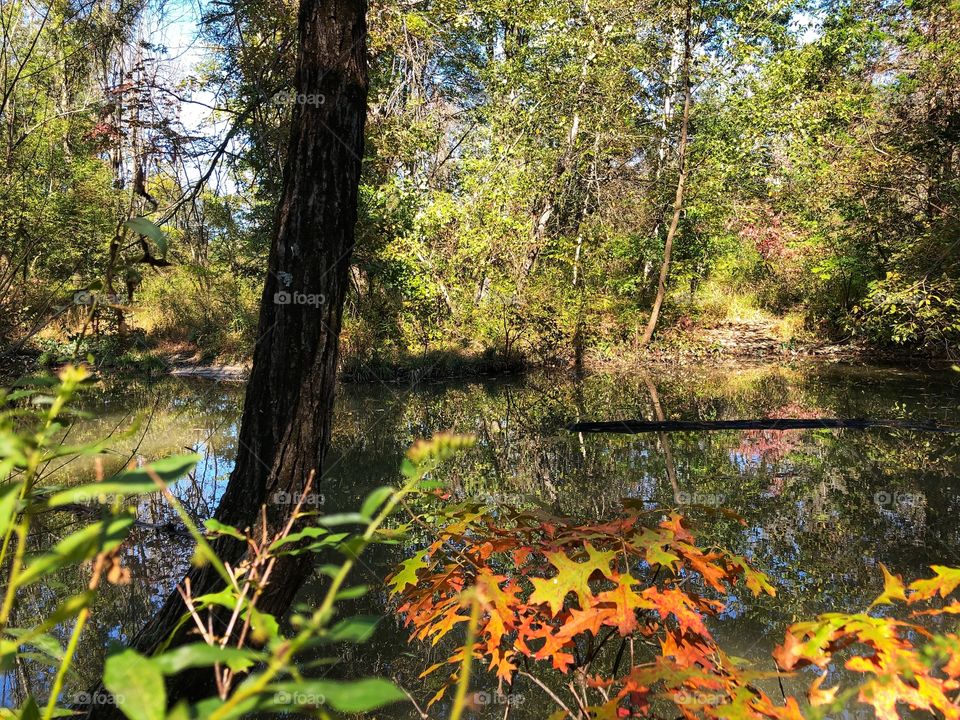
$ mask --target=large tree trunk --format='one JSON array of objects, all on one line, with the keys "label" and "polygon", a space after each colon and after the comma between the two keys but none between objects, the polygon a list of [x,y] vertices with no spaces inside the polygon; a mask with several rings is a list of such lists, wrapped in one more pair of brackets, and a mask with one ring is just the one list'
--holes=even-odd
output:
[{"label": "large tree trunk", "polygon": [[[319,472],[329,443],[341,321],[353,246],[368,90],[366,39],[366,0],[301,0],[299,19],[299,52],[296,88],[309,102],[294,104],[282,194],[261,304],[257,343],[242,416],[236,464],[216,515],[219,521],[242,528],[257,526],[261,505],[268,505],[268,524],[274,532],[291,512],[293,503],[275,501],[300,495],[311,472]],[[276,614],[285,612],[311,569],[310,555],[282,558],[273,572],[273,581],[258,604],[260,610]],[[149,653],[168,637],[185,608],[176,591],[169,596],[163,608],[134,640],[134,647]],[[220,586],[218,576],[204,568],[189,572],[194,596]],[[242,543],[227,539],[216,548],[226,562],[241,560],[245,549]],[[180,697],[206,691],[192,685],[201,673],[194,673],[173,688]],[[304,295],[321,296],[323,301],[306,303]]]},{"label": "large tree trunk", "polygon": [[689,121],[691,105],[691,87],[690,74],[692,55],[692,1],[688,0],[686,7],[684,33],[684,51],[682,77],[684,88],[684,100],[678,152],[679,162],[679,173],[671,221],[665,241],[664,254],[659,276],[656,296],[649,320],[640,342],[641,347],[647,345],[651,340],[657,324],[666,292],[666,287],[670,269],[672,249],[683,207],[686,180],[688,173],[687,155],[688,148]]}]

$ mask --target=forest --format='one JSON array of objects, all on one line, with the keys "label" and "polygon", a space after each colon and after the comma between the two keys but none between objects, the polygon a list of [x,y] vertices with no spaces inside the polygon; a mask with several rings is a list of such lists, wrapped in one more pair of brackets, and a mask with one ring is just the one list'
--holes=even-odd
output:
[{"label": "forest", "polygon": [[960,106],[960,0],[0,0],[0,423],[0,719],[182,720],[278,717],[542,720],[960,718]]},{"label": "forest", "polygon": [[[649,347],[668,355],[757,351],[742,339],[760,338],[760,352],[837,344],[895,354],[955,357],[958,343],[958,41],[957,7],[952,2],[789,2],[778,0],[625,3],[574,2],[372,4],[368,12],[369,93],[357,220],[341,342],[345,371],[360,377],[438,365],[440,372],[635,357]],[[180,360],[242,362],[252,358],[263,277],[280,193],[293,104],[324,99],[295,93],[296,3],[262,2],[191,4],[4,2],[2,205],[0,209],[0,334],[6,359],[28,351],[51,364],[87,351],[107,360],[163,365]]]}]

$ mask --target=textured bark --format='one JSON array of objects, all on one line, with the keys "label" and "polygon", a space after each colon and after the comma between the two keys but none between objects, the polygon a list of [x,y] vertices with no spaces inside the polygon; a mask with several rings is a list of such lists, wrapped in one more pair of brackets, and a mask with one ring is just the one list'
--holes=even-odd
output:
[{"label": "textured bark", "polygon": [[[366,0],[301,0],[299,19],[299,52],[296,86],[298,94],[323,97],[323,101],[294,105],[282,194],[261,303],[257,343],[243,411],[236,464],[215,517],[239,528],[256,527],[262,504],[268,506],[268,523],[274,531],[288,517],[293,504],[275,502],[277,497],[297,497],[313,470],[319,472],[329,443],[341,321],[353,247],[367,99]],[[257,607],[278,616],[286,611],[312,567],[309,553],[299,557],[283,558],[274,569],[273,580]],[[150,653],[167,640],[185,609],[179,595],[173,591],[158,614],[131,643],[140,651]],[[192,697],[209,692],[204,672],[180,676],[170,689],[175,697]],[[189,573],[194,596],[218,588],[221,580],[205,567]],[[227,563],[243,559],[244,544],[228,539],[218,543],[218,552]],[[319,305],[278,302],[278,293],[321,295],[325,300]],[[110,706],[96,706],[94,717],[109,717]]]}]

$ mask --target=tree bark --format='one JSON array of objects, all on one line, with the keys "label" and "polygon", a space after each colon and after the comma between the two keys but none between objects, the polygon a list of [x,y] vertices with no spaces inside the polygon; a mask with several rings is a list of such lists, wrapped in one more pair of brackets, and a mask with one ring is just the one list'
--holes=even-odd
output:
[{"label": "tree bark", "polygon": [[[236,464],[216,514],[217,520],[241,528],[258,526],[261,506],[266,503],[268,531],[275,532],[289,515],[312,471],[319,473],[330,438],[340,328],[353,248],[367,100],[366,0],[301,0],[298,21],[299,49],[295,90],[308,101],[294,103],[282,192],[261,302],[257,343],[242,416]],[[279,615],[285,612],[312,568],[310,554],[281,558],[273,573],[274,580],[258,603],[259,610]],[[142,652],[151,653],[167,640],[185,609],[179,594],[173,591],[155,618],[137,636],[131,644]],[[194,596],[220,588],[219,578],[205,567],[189,572]],[[209,690],[196,681],[202,673],[179,677],[171,689],[179,697],[194,697]],[[227,563],[241,560],[246,550],[242,543],[230,539],[217,543],[217,551]],[[109,706],[95,706],[95,717],[103,717]]]},{"label": "tree bark", "polygon": [[656,296],[649,320],[640,342],[641,347],[647,345],[651,340],[657,324],[666,292],[666,286],[670,268],[672,250],[683,206],[685,187],[688,171],[687,157],[688,149],[689,122],[691,106],[691,89],[690,70],[692,58],[692,0],[687,0],[685,16],[684,37],[684,51],[682,77],[684,88],[684,100],[678,152],[679,162],[679,173],[671,221],[665,241],[664,254],[659,276]]}]

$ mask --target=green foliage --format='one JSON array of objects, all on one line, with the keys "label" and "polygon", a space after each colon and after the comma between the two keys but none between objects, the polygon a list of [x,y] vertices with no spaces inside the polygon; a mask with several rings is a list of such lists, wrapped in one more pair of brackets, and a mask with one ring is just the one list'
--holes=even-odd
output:
[{"label": "green foliage", "polygon": [[[359,513],[321,517],[298,507],[280,533],[266,539],[211,520],[202,534],[168,488],[193,470],[199,456],[172,457],[80,485],[59,488],[43,481],[40,469],[56,457],[100,455],[106,447],[102,442],[71,446],[62,443],[63,432],[76,417],[70,409],[72,399],[90,377],[86,369],[67,366],[56,380],[39,379],[0,396],[0,564],[4,569],[0,615],[0,665],[5,671],[26,660],[49,668],[51,682],[45,699],[29,693],[13,717],[57,717],[72,703],[64,694],[81,637],[95,611],[97,596],[104,584],[130,582],[118,551],[136,521],[136,509],[128,503],[132,497],[160,491],[198,543],[193,561],[211,565],[225,585],[221,591],[193,597],[189,585],[181,588],[189,610],[180,623],[197,623],[201,640],[146,656],[132,649],[113,651],[106,660],[102,682],[116,706],[129,720],[151,720],[186,717],[235,718],[253,711],[283,714],[302,710],[320,713],[364,713],[407,698],[392,682],[375,678],[345,682],[304,677],[308,667],[317,665],[316,652],[332,644],[367,642],[379,619],[367,617],[337,618],[337,604],[365,589],[345,586],[358,557],[371,542],[395,542],[398,530],[385,531],[384,522],[407,496],[431,488],[428,476],[440,463],[471,440],[443,434],[412,447],[401,469],[403,481],[399,487],[382,487],[368,495]],[[293,635],[281,634],[277,620],[256,606],[276,559],[288,555],[337,551],[340,561],[323,567],[330,580],[324,596],[316,607],[292,616]],[[69,569],[90,573],[84,592],[62,598],[53,613],[26,626],[12,626],[19,591],[36,582],[55,586],[57,575]],[[70,531],[49,548],[37,553],[32,535],[35,517],[44,512],[70,512],[80,504],[95,508],[100,520]],[[192,705],[168,707],[166,682],[182,672],[210,672],[216,681],[217,695]],[[242,563],[232,568],[217,556],[208,540],[223,535],[242,540],[252,551]],[[231,629],[217,635],[205,616],[214,612],[227,612]],[[356,532],[334,532],[330,527],[360,526]],[[69,636],[65,648],[57,638],[62,630]]]},{"label": "green foliage", "polygon": [[[376,7],[370,17],[371,91],[357,236],[343,327],[342,355],[353,378],[399,374],[459,355],[496,367],[567,361],[585,350],[614,357],[636,341],[656,289],[678,172],[681,85],[678,70],[684,3],[572,2],[473,0],[410,8]],[[759,314],[800,317],[815,337],[858,337],[875,344],[948,355],[956,352],[956,312],[947,301],[960,274],[956,132],[960,79],[955,60],[960,34],[956,3],[864,2],[817,5],[787,0],[692,1],[695,29],[688,181],[672,255],[665,319],[690,337],[739,315],[747,297]],[[46,25],[21,2],[3,7],[13,52],[4,55],[10,122],[0,173],[0,340],[26,342],[47,320],[53,323],[42,342],[78,345],[66,359],[101,346],[114,357],[157,349],[166,354],[197,350],[203,358],[244,359],[255,341],[257,303],[281,185],[290,109],[273,98],[294,85],[296,12],[289,5],[255,2],[230,15],[209,12],[199,30],[218,51],[200,64],[190,84],[215,94],[234,135],[221,169],[230,182],[193,189],[177,164],[190,140],[170,123],[141,76],[116,86],[100,76],[90,47],[121,55],[143,7],[124,0],[111,16],[60,17]],[[144,156],[153,169],[140,189],[134,175]],[[42,92],[61,98],[56,109],[32,102]],[[164,62],[162,48],[150,48],[147,66]],[[97,299],[88,306],[73,302],[77,291]],[[14,57],[28,56],[19,80]],[[679,333],[662,331],[665,346]]]},{"label": "green foliage", "polygon": [[939,353],[948,353],[960,345],[960,280],[944,276],[922,279],[911,282],[898,273],[890,272],[884,279],[871,282],[861,308],[856,309],[853,319],[861,331],[880,341],[903,346],[924,348]]},{"label": "green foliage", "polygon": [[169,269],[162,275],[148,276],[141,287],[133,315],[155,342],[168,343],[172,348],[184,344],[188,347],[197,347],[203,356],[231,359],[250,357],[255,342],[260,289],[258,281],[250,281],[215,267],[186,265]]}]

